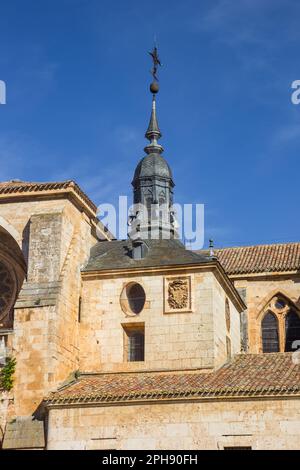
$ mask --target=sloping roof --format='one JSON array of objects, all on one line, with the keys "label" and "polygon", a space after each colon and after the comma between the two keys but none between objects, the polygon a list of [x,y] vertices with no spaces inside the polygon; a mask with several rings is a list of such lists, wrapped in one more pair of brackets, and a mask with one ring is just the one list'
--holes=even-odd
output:
[{"label": "sloping roof", "polygon": [[73,180],[69,180],[61,182],[29,182],[17,180],[13,180],[9,181],[0,183],[0,195],[21,194],[19,193],[26,194],[47,191],[70,189],[72,188],[84,201],[92,210],[92,211],[96,213],[97,207]]},{"label": "sloping roof", "polygon": [[[284,243],[280,244],[259,245],[235,247],[214,250],[219,261],[228,275],[257,273],[270,272],[275,272],[294,271],[300,269],[300,243]],[[202,254],[207,253],[207,251],[201,250],[197,251],[197,253]]]},{"label": "sloping roof", "polygon": [[121,241],[117,240],[107,242],[103,241],[96,244],[91,250],[89,261],[83,270],[83,272],[113,269],[151,267],[176,265],[181,264],[185,265],[211,262],[211,258],[185,249],[185,246],[178,240],[149,240],[144,241],[148,247],[148,251],[145,257],[139,260],[133,259],[131,255],[132,243],[129,239]]},{"label": "sloping roof", "polygon": [[198,372],[188,373],[184,372],[176,373],[156,373],[152,372],[116,374],[82,374],[78,380],[52,394],[45,400],[48,405],[92,403],[124,402],[138,400],[181,399],[194,398],[207,399],[244,397],[285,396],[291,395],[300,396],[300,364],[294,364],[292,360],[292,353],[272,353],[268,354],[250,354],[238,355],[230,362],[215,372],[205,373]]}]

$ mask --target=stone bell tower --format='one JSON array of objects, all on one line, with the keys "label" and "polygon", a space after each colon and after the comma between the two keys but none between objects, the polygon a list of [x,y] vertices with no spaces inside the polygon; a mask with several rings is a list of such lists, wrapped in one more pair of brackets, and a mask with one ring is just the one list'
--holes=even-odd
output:
[{"label": "stone bell tower", "polygon": [[153,61],[153,66],[152,73],[154,79],[150,86],[150,91],[152,94],[152,108],[150,120],[145,136],[149,140],[149,144],[144,148],[146,154],[139,162],[135,170],[132,183],[133,189],[133,201],[135,205],[135,209],[132,218],[134,228],[128,235],[132,238],[137,238],[146,239],[150,238],[159,239],[163,238],[168,239],[175,237],[174,216],[172,209],[173,201],[173,192],[174,184],[171,170],[167,162],[162,155],[164,149],[158,142],[162,135],[158,125],[156,113],[156,95],[159,90],[157,75],[157,67],[160,63],[157,52],[156,46],[151,54]]}]

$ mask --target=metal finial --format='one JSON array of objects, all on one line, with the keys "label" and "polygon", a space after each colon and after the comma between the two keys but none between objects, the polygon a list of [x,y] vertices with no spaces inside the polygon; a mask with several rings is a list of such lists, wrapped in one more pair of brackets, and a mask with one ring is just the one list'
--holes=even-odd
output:
[{"label": "metal finial", "polygon": [[150,86],[150,90],[153,95],[152,102],[152,108],[150,120],[145,136],[151,143],[145,147],[145,151],[147,154],[156,153],[163,153],[163,147],[156,142],[161,138],[161,133],[158,124],[156,114],[156,105],[155,94],[159,91],[159,87],[157,73],[158,65],[161,66],[161,63],[158,54],[157,46],[155,45],[152,51],[148,53],[152,56],[153,63],[153,67],[151,71],[153,77],[153,81]]},{"label": "metal finial", "polygon": [[154,94],[158,92],[159,90],[157,71],[158,71],[158,66],[162,65],[158,55],[158,50],[156,44],[153,49],[149,54],[151,55],[153,63],[153,66],[151,70],[151,73],[153,77],[153,81],[150,86],[150,91]]}]

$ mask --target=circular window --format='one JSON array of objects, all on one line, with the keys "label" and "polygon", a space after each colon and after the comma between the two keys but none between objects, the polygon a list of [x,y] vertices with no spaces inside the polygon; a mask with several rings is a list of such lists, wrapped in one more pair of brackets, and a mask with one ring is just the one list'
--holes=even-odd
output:
[{"label": "circular window", "polygon": [[143,310],[145,303],[146,297],[145,292],[143,288],[140,284],[132,282],[125,286],[122,293],[121,298],[121,306],[124,312],[130,314],[134,314],[134,315],[138,314]]},{"label": "circular window", "polygon": [[275,306],[278,310],[282,310],[286,305],[286,303],[283,299],[279,298],[278,299],[277,298],[275,302]]}]

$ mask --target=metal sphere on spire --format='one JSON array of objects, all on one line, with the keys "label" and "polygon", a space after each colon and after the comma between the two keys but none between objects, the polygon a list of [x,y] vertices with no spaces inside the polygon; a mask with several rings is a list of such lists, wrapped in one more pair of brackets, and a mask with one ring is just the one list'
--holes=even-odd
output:
[{"label": "metal sphere on spire", "polygon": [[154,80],[150,85],[150,91],[153,95],[154,94],[158,93],[159,89],[159,84],[158,82]]}]

